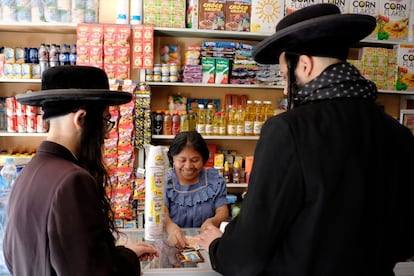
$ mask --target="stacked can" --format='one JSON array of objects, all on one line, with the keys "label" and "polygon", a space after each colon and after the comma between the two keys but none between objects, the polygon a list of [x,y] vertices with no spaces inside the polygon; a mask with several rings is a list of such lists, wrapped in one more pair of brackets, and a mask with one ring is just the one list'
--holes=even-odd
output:
[{"label": "stacked can", "polygon": [[145,80],[148,82],[177,82],[178,80],[178,65],[175,63],[168,63],[164,64],[154,64],[154,68],[152,69],[147,69],[146,71]]}]

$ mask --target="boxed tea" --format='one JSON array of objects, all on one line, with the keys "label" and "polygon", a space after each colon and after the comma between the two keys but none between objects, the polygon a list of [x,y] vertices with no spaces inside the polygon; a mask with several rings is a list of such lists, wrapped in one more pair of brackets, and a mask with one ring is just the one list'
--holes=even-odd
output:
[{"label": "boxed tea", "polygon": [[246,32],[250,31],[251,11],[251,0],[227,0],[225,7],[225,15],[226,21],[225,26],[225,30],[230,31],[246,31]]},{"label": "boxed tea", "polygon": [[225,8],[226,0],[200,0],[199,9],[199,21],[198,28],[201,29],[224,30],[226,21],[225,16]]},{"label": "boxed tea", "polygon": [[257,0],[252,2],[251,11],[251,32],[264,33],[275,33],[275,28],[279,21],[283,18],[284,14],[284,8],[285,0]]}]

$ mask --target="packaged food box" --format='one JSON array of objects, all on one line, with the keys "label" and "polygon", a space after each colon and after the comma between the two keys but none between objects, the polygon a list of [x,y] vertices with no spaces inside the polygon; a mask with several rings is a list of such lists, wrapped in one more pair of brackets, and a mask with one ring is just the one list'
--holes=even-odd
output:
[{"label": "packaged food box", "polygon": [[225,8],[226,0],[200,0],[199,11],[199,23],[198,25],[199,29],[224,30],[225,28]]},{"label": "packaged food box", "polygon": [[279,21],[283,18],[285,9],[285,0],[257,0],[252,2],[251,11],[251,32],[264,33],[275,33],[275,28]]},{"label": "packaged food box", "polygon": [[230,64],[229,59],[225,58],[216,58],[215,79],[215,83],[218,84],[228,84],[229,78],[229,70]]},{"label": "packaged food box", "polygon": [[230,31],[250,31],[251,7],[251,0],[237,0],[235,1],[231,0],[227,0],[225,7],[225,15],[226,21],[225,26],[225,30]]},{"label": "packaged food box", "polygon": [[397,71],[396,90],[409,91],[414,91],[414,45],[408,45],[400,44],[397,50]]},{"label": "packaged food box", "polygon": [[[341,13],[348,13],[349,9],[350,0],[321,0],[321,3],[328,3],[333,4],[339,7]],[[360,0],[359,2],[361,2]]]},{"label": "packaged food box", "polygon": [[321,3],[322,0],[309,0],[305,1],[291,0],[286,0],[285,3],[285,15],[287,15],[295,11],[308,6],[316,4]]},{"label": "packaged food box", "polygon": [[192,29],[198,29],[199,13],[199,0],[189,0],[188,3],[186,21],[186,27]]},{"label": "packaged food box", "polygon": [[[369,0],[365,1],[355,0],[351,0],[349,6],[349,13],[362,14],[370,15],[376,17],[378,22],[379,14],[380,0]],[[376,28],[367,38],[376,39],[378,30],[378,24]]]},{"label": "packaged food box", "polygon": [[202,83],[215,83],[215,59],[213,58],[202,58],[201,62],[202,66]]},{"label": "packaged food box", "polygon": [[379,20],[377,20],[378,38],[380,40],[403,40],[407,41],[408,37],[408,27],[410,11],[411,1],[409,0],[381,0],[380,3],[379,16]]}]

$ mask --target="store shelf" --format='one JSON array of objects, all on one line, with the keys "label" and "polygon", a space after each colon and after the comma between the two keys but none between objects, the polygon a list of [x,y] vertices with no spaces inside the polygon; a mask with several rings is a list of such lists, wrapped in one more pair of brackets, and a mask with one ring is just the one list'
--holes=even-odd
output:
[{"label": "store shelf", "polygon": [[14,79],[0,78],[0,83],[41,83],[41,80],[39,79]]},{"label": "store shelf", "polygon": [[246,183],[227,183],[227,188],[247,188],[248,186],[248,184]]},{"label": "store shelf", "polygon": [[47,133],[20,133],[14,132],[0,131],[0,137],[46,137],[47,135]]},{"label": "store shelf", "polygon": [[[259,138],[259,136],[211,136],[205,135],[202,137],[206,140],[258,140]],[[154,139],[165,140],[170,140],[174,139],[175,136],[173,135],[152,135],[153,140]]]},{"label": "store shelf", "polygon": [[247,85],[239,84],[217,84],[199,83],[195,83],[173,82],[149,82],[147,83],[151,86],[171,86],[192,87],[197,87],[226,88],[234,88],[263,89],[283,89],[283,86],[267,85],[253,85],[245,84]]},{"label": "store shelf", "polygon": [[73,23],[66,23],[48,22],[30,23],[8,22],[2,22],[0,25],[0,32],[13,32],[36,33],[49,33],[72,34],[76,34],[76,28],[77,24]]}]

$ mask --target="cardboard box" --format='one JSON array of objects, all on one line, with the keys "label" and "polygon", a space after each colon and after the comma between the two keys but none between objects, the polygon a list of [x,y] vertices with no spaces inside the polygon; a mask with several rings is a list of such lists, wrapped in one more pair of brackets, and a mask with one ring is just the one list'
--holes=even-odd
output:
[{"label": "cardboard box", "polygon": [[213,58],[202,58],[201,62],[202,64],[202,83],[215,83],[215,59]]},{"label": "cardboard box", "polygon": [[411,1],[409,0],[380,0],[379,16],[379,20],[377,20],[378,38],[380,40],[400,40],[407,41],[408,37],[408,28],[409,21]]},{"label": "cardboard box", "polygon": [[227,0],[225,7],[225,19],[226,17],[225,30],[228,31],[243,31],[250,32],[251,6],[251,0]]},{"label": "cardboard box", "polygon": [[256,0],[252,2],[251,11],[251,32],[264,33],[275,33],[275,27],[284,16],[285,6],[285,0]]},{"label": "cardboard box", "polygon": [[404,90],[410,91],[414,91],[414,45],[408,45],[400,44],[397,53],[397,66],[398,70],[397,72],[396,89],[406,91]]},{"label": "cardboard box", "polygon": [[215,68],[215,83],[218,84],[228,84],[229,80],[229,70],[230,64],[229,59],[223,58],[216,58],[215,63],[216,61]]},{"label": "cardboard box", "polygon": [[200,30],[201,29],[224,30],[226,21],[225,16],[225,8],[226,0],[200,0],[199,11],[199,22],[198,26]]},{"label": "cardboard box", "polygon": [[287,15],[295,11],[308,6],[316,4],[321,3],[322,0],[310,0],[306,1],[290,0],[286,0],[285,3],[285,15]]},{"label": "cardboard box", "polygon": [[333,4],[339,7],[341,13],[348,13],[349,9],[350,1],[348,0],[321,0],[321,3],[326,3]]},{"label": "cardboard box", "polygon": [[[379,17],[379,12],[380,0],[370,0],[361,2],[360,0],[353,0],[351,1],[350,1],[348,13],[363,14],[369,15],[373,16],[377,18]],[[376,28],[367,38],[376,39],[377,37],[377,31],[378,25]]]}]

